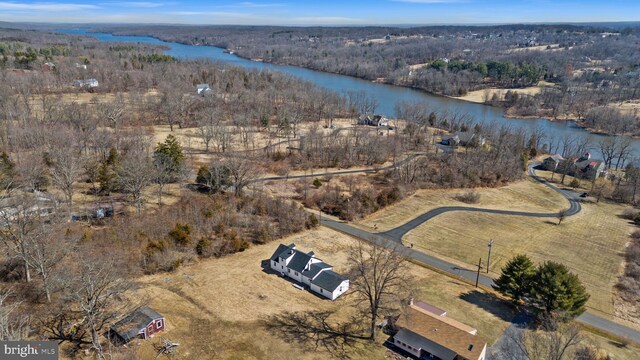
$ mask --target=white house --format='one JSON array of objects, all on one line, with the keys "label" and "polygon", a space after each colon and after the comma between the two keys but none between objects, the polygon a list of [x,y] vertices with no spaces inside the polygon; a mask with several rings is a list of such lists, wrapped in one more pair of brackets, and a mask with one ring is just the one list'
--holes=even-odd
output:
[{"label": "white house", "polygon": [[332,300],[334,300],[348,290],[350,281],[332,270],[332,266],[317,258],[313,252],[306,253],[297,250],[295,244],[286,245],[280,244],[270,259],[270,268],[293,279],[297,282],[307,286],[313,291]]},{"label": "white house", "polygon": [[199,84],[197,85],[196,86],[196,93],[199,95],[209,95],[213,93],[213,91],[209,86],[208,84]]},{"label": "white house", "polygon": [[73,82],[73,86],[77,87],[86,88],[94,88],[99,86],[99,82],[95,79],[88,79],[84,80],[76,80]]}]

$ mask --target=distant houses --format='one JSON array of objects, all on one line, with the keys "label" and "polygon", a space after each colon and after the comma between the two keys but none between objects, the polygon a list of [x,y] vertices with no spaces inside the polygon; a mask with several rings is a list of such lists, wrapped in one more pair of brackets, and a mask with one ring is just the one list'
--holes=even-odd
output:
[{"label": "distant houses", "polygon": [[383,115],[363,115],[358,118],[358,125],[377,126],[375,127],[389,126],[389,120]]},{"label": "distant houses", "polygon": [[415,303],[412,299],[409,305],[393,324],[394,329],[398,330],[393,337],[393,342],[395,346],[420,359],[475,360],[485,360],[487,347],[486,342],[477,336],[477,330],[469,326],[448,317],[446,312],[433,306],[419,301]]},{"label": "distant houses", "polygon": [[43,71],[54,71],[56,67],[56,65],[54,63],[50,62],[45,62],[41,67]]},{"label": "distant houses", "polygon": [[157,333],[165,329],[166,323],[165,318],[154,310],[146,306],[139,307],[109,328],[109,336],[112,341],[117,344],[125,344],[135,339],[147,339],[153,336]]},{"label": "distant houses", "polygon": [[485,138],[481,135],[473,132],[457,132],[450,135],[443,135],[441,139],[441,144],[447,146],[453,146],[476,147],[483,146],[486,142]]},{"label": "distant houses", "polygon": [[73,85],[75,87],[91,89],[99,86],[99,84],[98,80],[91,78],[93,79],[79,80],[74,80]]},{"label": "distant houses", "polygon": [[270,268],[296,281],[304,286],[308,286],[310,290],[332,300],[337,298],[349,289],[349,280],[332,270],[332,266],[325,263],[312,252],[307,253],[297,250],[295,244],[286,245],[280,244],[270,259]]},{"label": "distant houses", "polygon": [[207,95],[211,95],[213,94],[213,90],[210,88],[208,84],[200,84],[196,85],[196,94],[204,96]]},{"label": "distant houses", "polygon": [[586,153],[579,157],[573,157],[566,159],[559,155],[552,155],[544,159],[542,163],[542,168],[546,170],[561,173],[580,178],[589,180],[593,180],[601,176],[605,171],[605,165],[603,161],[592,159],[590,153]]}]

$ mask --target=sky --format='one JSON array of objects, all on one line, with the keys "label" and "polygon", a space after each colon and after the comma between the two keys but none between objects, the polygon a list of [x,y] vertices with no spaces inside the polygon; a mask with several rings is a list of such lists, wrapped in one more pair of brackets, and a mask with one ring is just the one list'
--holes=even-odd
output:
[{"label": "sky", "polygon": [[21,22],[123,23],[173,23],[198,24],[283,25],[392,25],[514,23],[640,21],[640,0],[394,0],[330,0],[318,1],[268,0],[239,1],[227,0],[218,1],[186,0],[113,1],[105,0],[48,0],[0,0],[0,21]]}]

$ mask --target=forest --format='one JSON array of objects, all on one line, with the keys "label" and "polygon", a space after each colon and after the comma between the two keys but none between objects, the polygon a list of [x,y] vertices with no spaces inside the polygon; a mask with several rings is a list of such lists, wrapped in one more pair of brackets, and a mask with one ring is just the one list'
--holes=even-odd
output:
[{"label": "forest", "polygon": [[226,48],[245,58],[302,67],[420,89],[439,95],[462,96],[470,92],[485,89],[518,89],[545,84],[539,93],[505,97],[486,95],[483,102],[507,108],[509,115],[520,117],[535,116],[556,119],[570,118],[595,131],[619,134],[640,134],[640,125],[637,106],[617,114],[619,104],[640,99],[640,55],[637,45],[640,35],[640,28],[633,26],[612,28],[604,26],[568,25],[503,25],[499,26],[444,26],[405,28],[381,27],[294,27],[206,26],[201,27],[167,26],[109,26],[97,30],[117,34],[150,35],[164,40],[196,45],[212,45]]}]

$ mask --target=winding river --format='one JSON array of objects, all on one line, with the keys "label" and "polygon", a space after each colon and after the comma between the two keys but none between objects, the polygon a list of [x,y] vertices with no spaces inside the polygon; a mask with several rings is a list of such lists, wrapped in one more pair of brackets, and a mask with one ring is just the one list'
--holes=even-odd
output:
[{"label": "winding river", "polygon": [[[354,91],[363,91],[378,101],[378,112],[390,116],[395,114],[394,106],[400,101],[423,102],[430,108],[438,112],[447,111],[471,115],[475,122],[486,124],[507,125],[514,128],[530,131],[541,127],[549,135],[558,139],[567,135],[577,138],[593,137],[591,151],[597,159],[601,154],[597,144],[602,135],[593,135],[578,126],[572,121],[550,121],[546,119],[514,119],[506,118],[502,109],[429,94],[419,90],[377,83],[348,76],[332,74],[298,67],[271,64],[247,60],[233,54],[225,53],[222,48],[207,46],[196,46],[162,41],[155,38],[144,36],[116,36],[106,33],[90,33],[85,29],[73,29],[69,30],[60,30],[61,33],[92,36],[104,42],[124,42],[154,44],[169,47],[165,53],[181,59],[195,59],[204,58],[252,69],[264,69],[282,72],[308,81],[326,89],[342,94]],[[632,146],[634,150],[634,156],[640,156],[640,140],[632,138]]]}]

